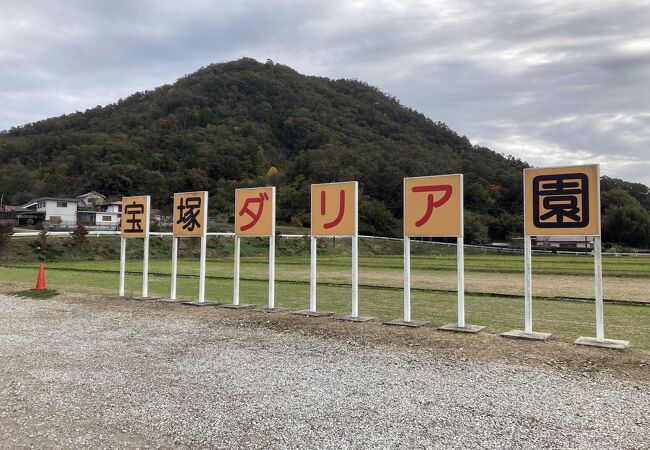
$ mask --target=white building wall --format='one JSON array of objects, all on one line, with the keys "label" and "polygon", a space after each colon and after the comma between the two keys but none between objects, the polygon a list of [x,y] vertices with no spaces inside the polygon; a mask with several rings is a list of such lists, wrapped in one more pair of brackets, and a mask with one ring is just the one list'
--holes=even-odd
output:
[{"label": "white building wall", "polygon": [[76,225],[77,211],[77,202],[67,202],[67,207],[61,207],[57,206],[57,201],[53,201],[47,200],[45,208],[38,209],[38,211],[45,211],[45,220],[50,221],[52,216],[61,218],[61,220],[65,225],[74,226]]},{"label": "white building wall", "polygon": [[[121,218],[119,213],[105,212],[96,212],[96,226],[115,226],[119,224]],[[110,220],[105,220],[103,219],[110,217]]]}]

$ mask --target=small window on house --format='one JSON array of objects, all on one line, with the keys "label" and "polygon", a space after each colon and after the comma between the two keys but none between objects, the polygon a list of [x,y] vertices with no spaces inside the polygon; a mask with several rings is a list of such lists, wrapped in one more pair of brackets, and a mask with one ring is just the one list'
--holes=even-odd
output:
[{"label": "small window on house", "polygon": [[68,202],[57,202],[57,207],[64,208],[66,208],[68,206],[67,203]]},{"label": "small window on house", "polygon": [[37,207],[38,208],[40,209],[45,207],[45,202],[38,202]]},{"label": "small window on house", "polygon": [[102,216],[102,221],[107,222],[113,221],[112,220],[112,216]]}]

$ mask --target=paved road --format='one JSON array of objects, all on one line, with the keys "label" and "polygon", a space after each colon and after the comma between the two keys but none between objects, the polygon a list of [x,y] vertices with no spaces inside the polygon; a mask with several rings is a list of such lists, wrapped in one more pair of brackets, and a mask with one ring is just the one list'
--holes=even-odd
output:
[{"label": "paved road", "polygon": [[605,376],[492,362],[453,361],[425,351],[398,346],[371,345],[353,340],[315,337],[296,331],[281,331],[217,320],[220,314],[257,314],[252,312],[209,312],[201,308],[190,314],[174,315],[176,305],[102,306],[91,308],[81,303],[58,300],[20,300],[0,294],[0,447],[69,447],[368,448],[422,447],[427,448],[648,448],[650,444],[650,386]]}]

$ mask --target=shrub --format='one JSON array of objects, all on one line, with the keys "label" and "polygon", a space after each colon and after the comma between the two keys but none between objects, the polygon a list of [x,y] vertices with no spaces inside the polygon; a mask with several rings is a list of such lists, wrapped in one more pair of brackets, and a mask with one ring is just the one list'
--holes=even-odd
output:
[{"label": "shrub", "polygon": [[75,227],[71,233],[71,237],[73,241],[76,246],[80,246],[84,244],[88,231],[84,226],[79,224],[75,226]]}]

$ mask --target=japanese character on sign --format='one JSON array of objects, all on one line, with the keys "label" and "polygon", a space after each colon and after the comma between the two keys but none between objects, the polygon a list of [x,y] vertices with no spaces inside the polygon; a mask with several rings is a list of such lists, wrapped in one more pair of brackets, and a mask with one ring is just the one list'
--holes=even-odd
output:
[{"label": "japanese character on sign", "polygon": [[[339,193],[339,210],[335,218],[331,221],[323,224],[324,229],[330,229],[336,226],[342,221],[345,210],[345,190],[341,189]],[[322,190],[321,195],[321,205],[320,212],[323,217],[326,213],[326,192]]]},{"label": "japanese character on sign", "polygon": [[[416,227],[421,227],[429,221],[432,215],[434,208],[437,208],[443,205],[451,198],[452,192],[452,186],[447,184],[444,185],[416,186],[412,188],[412,192],[429,192],[427,202],[427,208],[425,213],[419,220],[415,222]],[[439,192],[442,191],[443,193],[442,197],[434,201],[434,196],[433,192]]]},{"label": "japanese character on sign", "polygon": [[141,225],[143,220],[141,216],[145,210],[145,205],[141,203],[137,203],[134,200],[131,204],[127,204],[124,208],[124,214],[127,215],[126,223],[131,227],[123,229],[125,233],[141,233],[143,230]]},{"label": "japanese character on sign", "polygon": [[589,225],[589,179],[585,173],[566,173],[562,174],[539,175],[533,178],[533,224],[539,228],[581,228]]},{"label": "japanese character on sign", "polygon": [[121,231],[121,236],[127,238],[132,238],[147,237],[149,230],[150,196],[134,196],[132,197],[122,197],[122,204]]},{"label": "japanese character on sign", "polygon": [[201,206],[202,197],[198,196],[193,197],[181,198],[177,208],[179,211],[179,219],[175,222],[178,224],[182,224],[182,228],[190,232],[194,231],[197,228],[202,228],[198,218],[201,211]]},{"label": "japanese character on sign", "polygon": [[246,188],[236,189],[235,194],[235,233],[239,236],[272,236],[275,232],[275,187],[262,187],[260,188]]},{"label": "japanese character on sign", "polygon": [[205,236],[207,231],[207,218],[208,196],[207,192],[203,191],[193,192],[178,193],[174,194],[173,217],[173,235],[177,237],[194,237]]},{"label": "japanese character on sign", "polygon": [[357,206],[358,186],[357,182],[341,182],[337,183],[315,184],[311,186],[311,233],[316,236],[355,236],[357,232]]},{"label": "japanese character on sign", "polygon": [[[265,201],[269,200],[269,195],[265,192],[259,193],[259,195],[255,197],[245,199],[244,204],[242,208],[239,212],[239,216],[244,216],[244,214],[248,215],[252,220],[248,223],[239,227],[240,231],[246,231],[254,227],[258,222],[262,216]],[[258,204],[257,211],[252,211],[249,206],[251,204]]]},{"label": "japanese character on sign", "polygon": [[411,237],[457,237],[463,235],[462,213],[463,207],[463,178],[461,174],[453,174],[449,175],[442,175],[404,178],[404,235]]},{"label": "japanese character on sign", "polygon": [[575,236],[600,236],[600,178],[598,165],[583,165],[579,166],[540,168],[524,168],[524,231],[527,236],[552,236],[556,235]]}]

